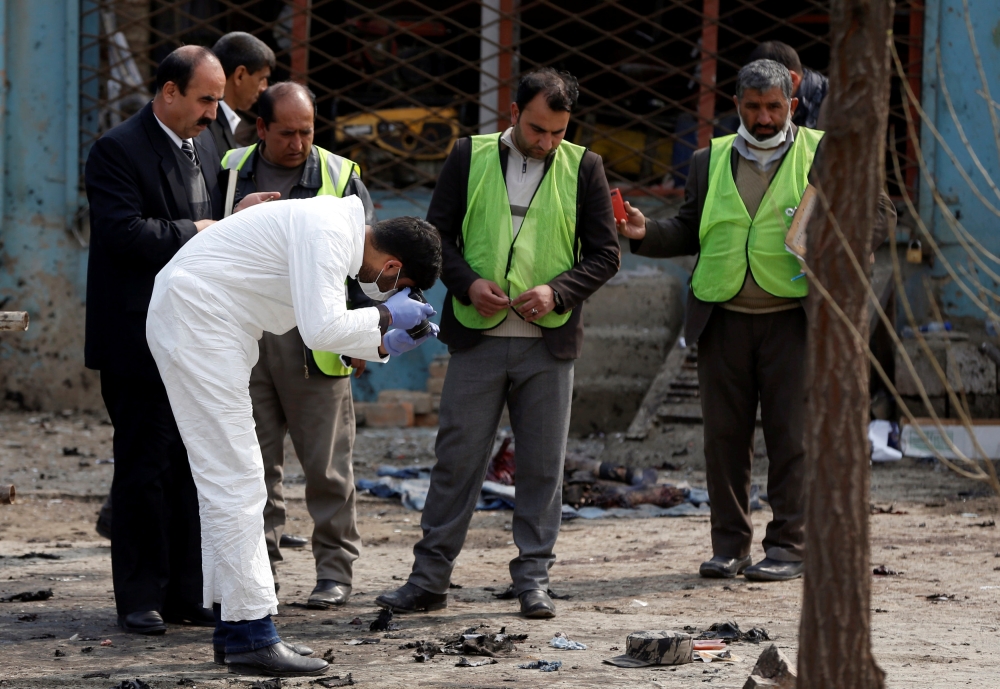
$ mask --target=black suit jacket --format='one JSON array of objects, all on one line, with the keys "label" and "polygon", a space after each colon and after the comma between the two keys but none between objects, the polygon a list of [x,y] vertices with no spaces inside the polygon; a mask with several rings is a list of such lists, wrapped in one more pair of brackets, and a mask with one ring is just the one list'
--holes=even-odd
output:
[{"label": "black suit jacket", "polygon": [[[156,274],[197,231],[191,216],[183,178],[173,150],[175,145],[155,120],[151,104],[147,104],[138,114],[103,135],[93,146],[86,163],[85,178],[91,218],[91,242],[88,267],[85,359],[86,367],[122,375],[158,379],[158,373],[146,341],[145,322]],[[222,217],[223,198],[218,183],[220,158],[211,135],[205,131],[194,142],[212,204],[212,219]]]},{"label": "black suit jacket", "polygon": [[[630,241],[630,247],[633,254],[656,258],[667,258],[677,256],[698,254],[700,250],[699,233],[702,213],[709,190],[710,146],[695,152],[691,160],[683,203],[676,216],[664,221],[647,220],[645,239]],[[698,299],[694,295],[693,290],[689,288],[687,301],[685,323],[685,338],[688,343],[696,343],[707,324],[715,305]],[[871,248],[875,250],[895,228],[897,216],[895,208],[887,194],[883,190],[879,199],[877,220],[873,232]],[[730,156],[731,169],[735,178],[739,154],[733,146]],[[813,163],[812,170],[818,170],[824,148],[822,142]],[[792,124],[793,131],[797,131],[797,126]]]},{"label": "black suit jacket", "polygon": [[[581,257],[576,265],[547,283],[560,294],[564,308],[556,308],[557,314],[572,308],[572,314],[565,324],[556,328],[542,328],[543,338],[551,354],[558,359],[574,359],[580,356],[583,340],[582,306],[584,301],[619,271],[620,247],[615,228],[609,187],[600,156],[588,150],[583,158],[578,179],[576,235]],[[443,268],[441,278],[448,290],[442,311],[440,340],[456,351],[473,347],[483,336],[483,331],[470,329],[460,324],[454,314],[452,295],[464,304],[469,304],[468,289],[480,277],[465,260],[461,247],[462,226],[467,208],[467,193],[471,160],[471,138],[457,140],[438,178],[426,219],[436,227],[442,238]],[[502,143],[499,152],[502,171],[506,173],[509,151]],[[546,173],[552,160],[551,154],[546,161]]]}]

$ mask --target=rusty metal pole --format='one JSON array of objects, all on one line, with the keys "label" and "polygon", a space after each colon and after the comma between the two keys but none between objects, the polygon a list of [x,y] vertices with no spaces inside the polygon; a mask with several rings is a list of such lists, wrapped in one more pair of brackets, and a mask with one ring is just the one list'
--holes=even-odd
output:
[{"label": "rusty metal pole", "polygon": [[514,12],[515,0],[501,0],[500,4],[498,86],[497,93],[497,99],[499,115],[498,120],[498,128],[501,132],[510,126],[509,107],[513,99],[512,93],[513,65],[513,27],[512,16]]},{"label": "rusty metal pole", "polygon": [[307,82],[308,66],[308,48],[311,19],[311,0],[291,0],[290,4],[293,10],[290,55],[290,79],[303,84]]},{"label": "rusty metal pole", "polygon": [[701,40],[700,82],[698,102],[698,147],[703,148],[708,146],[713,135],[714,129],[716,94],[716,80],[718,45],[719,0],[703,0],[703,24]]}]

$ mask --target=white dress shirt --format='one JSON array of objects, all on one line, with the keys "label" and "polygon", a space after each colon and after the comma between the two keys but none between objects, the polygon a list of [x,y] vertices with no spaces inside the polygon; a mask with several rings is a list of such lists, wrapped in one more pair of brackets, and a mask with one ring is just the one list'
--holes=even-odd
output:
[{"label": "white dress shirt", "polygon": [[218,104],[232,133],[235,134],[237,127],[241,121],[241,117],[223,101],[219,101]]},{"label": "white dress shirt", "polygon": [[186,139],[182,140],[177,134],[163,123],[154,113],[154,117],[159,125],[166,133],[170,139],[178,148],[182,148],[182,142],[186,141],[193,146],[193,139]]}]

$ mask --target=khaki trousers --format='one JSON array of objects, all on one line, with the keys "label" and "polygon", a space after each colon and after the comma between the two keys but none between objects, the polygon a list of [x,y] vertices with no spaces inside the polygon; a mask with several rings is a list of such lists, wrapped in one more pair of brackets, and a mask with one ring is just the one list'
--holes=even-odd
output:
[{"label": "khaki trousers", "polygon": [[698,371],[704,424],[707,483],[711,509],[713,555],[742,558],[751,553],[753,530],[749,507],[756,412],[759,400],[763,432],[769,461],[767,491],[772,516],[762,543],[767,557],[784,561],[802,561],[804,552],[804,441],[806,318],[803,308],[769,314],[753,315],[725,310],[717,306],[698,342]]},{"label": "khaki trousers", "polygon": [[304,472],[306,505],[314,523],[312,542],[318,579],[331,579],[347,585],[352,583],[353,562],[358,558],[361,538],[357,528],[355,506],[356,496],[352,464],[352,453],[355,436],[355,418],[349,377],[333,378],[314,373],[305,376],[306,350],[297,329],[280,336],[265,333],[259,343],[260,357],[252,372],[249,385],[257,436],[263,458],[267,499],[263,512],[266,544],[272,569],[282,557],[278,544],[285,525],[286,513],[282,488],[285,433],[289,433]]}]

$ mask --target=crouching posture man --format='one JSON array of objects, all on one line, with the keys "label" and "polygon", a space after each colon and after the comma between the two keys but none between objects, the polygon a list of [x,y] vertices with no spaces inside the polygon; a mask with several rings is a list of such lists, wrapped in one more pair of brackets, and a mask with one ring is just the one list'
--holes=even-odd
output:
[{"label": "crouching posture man", "polygon": [[[263,512],[266,494],[262,456],[255,432],[249,387],[251,371],[258,358],[258,341],[264,332],[282,334],[297,326],[306,347],[377,362],[420,345],[404,332],[434,313],[432,307],[409,298],[409,287],[430,288],[441,270],[440,239],[432,226],[416,218],[397,218],[368,227],[360,198],[319,197],[259,204],[231,216],[189,241],[157,275],[147,322],[147,341],[164,382],[188,456],[198,494],[201,520],[204,605],[213,607],[217,622],[213,645],[223,648],[230,671],[285,676],[320,674],[329,666],[324,660],[304,657],[281,641],[270,618],[278,609],[264,535]],[[345,281],[352,276],[383,305],[349,311],[346,306]]]},{"label": "crouching posture man", "polygon": [[442,277],[449,290],[442,316],[442,337],[452,353],[442,395],[436,450],[437,458],[422,519],[423,538],[414,546],[415,562],[407,584],[378,598],[377,605],[399,612],[445,608],[451,574],[461,550],[481,488],[504,405],[508,407],[517,447],[516,504],[513,519],[513,538],[519,552],[508,568],[524,617],[551,618],[556,612],[547,590],[561,518],[561,485],[571,407],[574,365],[583,343],[581,304],[618,271],[620,254],[607,181],[600,156],[563,140],[579,91],[572,75],[543,69],[522,76],[511,112],[512,127],[503,133],[475,136],[457,142],[442,170],[427,216],[442,234],[445,268]]}]

